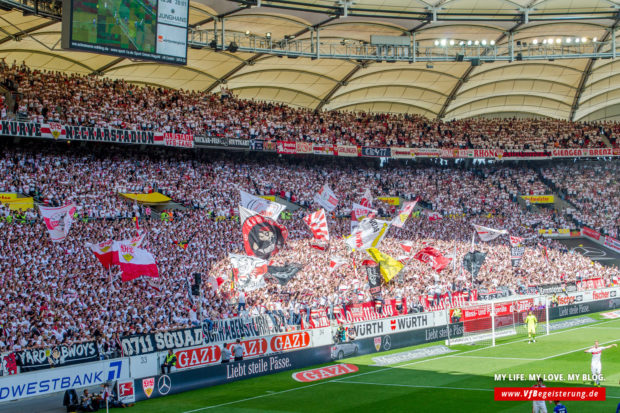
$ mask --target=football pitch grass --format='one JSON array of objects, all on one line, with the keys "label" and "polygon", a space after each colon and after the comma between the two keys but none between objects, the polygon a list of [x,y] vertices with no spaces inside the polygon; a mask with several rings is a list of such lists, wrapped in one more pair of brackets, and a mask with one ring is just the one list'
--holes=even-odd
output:
[{"label": "football pitch grass", "polygon": [[[132,408],[132,412],[156,413],[165,412],[193,413],[214,411],[221,412],[425,412],[532,412],[532,402],[494,401],[493,387],[530,387],[535,383],[528,379],[529,374],[563,374],[564,381],[546,381],[547,387],[592,387],[590,382],[584,383],[582,374],[590,374],[591,355],[582,352],[598,339],[601,346],[620,341],[620,319],[606,320],[595,314],[589,316],[598,322],[563,330],[551,331],[550,335],[539,335],[536,343],[528,344],[525,333],[497,342],[497,346],[469,345],[451,346],[454,352],[438,356],[404,362],[388,366],[373,366],[373,357],[396,354],[418,348],[444,344],[440,342],[341,360],[359,367],[359,372],[309,383],[299,383],[291,377],[293,372],[311,369],[317,366],[231,383],[141,402]],[[620,399],[620,347],[604,350],[602,357],[602,371],[607,394],[607,401],[566,401],[568,412],[615,412]],[[495,381],[495,374],[525,374],[526,381]],[[568,381],[568,374],[579,374],[579,380]],[[552,412],[554,405],[546,403],[548,412]]]}]

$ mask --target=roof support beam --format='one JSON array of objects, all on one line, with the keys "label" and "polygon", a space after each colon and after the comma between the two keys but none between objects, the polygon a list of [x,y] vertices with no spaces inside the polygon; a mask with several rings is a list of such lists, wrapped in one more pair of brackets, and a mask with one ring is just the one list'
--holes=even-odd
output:
[{"label": "roof support beam", "polygon": [[204,91],[208,93],[215,89],[218,86],[227,82],[228,79],[230,78],[243,68],[248,65],[253,65],[256,61],[258,59],[264,54],[261,53],[257,53],[247,60],[241,63],[237,66],[225,74],[214,82]]},{"label": "roof support beam", "polygon": [[355,67],[336,84],[325,96],[319,103],[315,109],[315,112],[319,112],[326,103],[328,103],[331,98],[341,87],[346,85],[349,80],[361,69],[368,66],[368,64],[358,63]]},{"label": "roof support beam", "polygon": [[48,21],[41,24],[21,31],[12,35],[9,34],[9,35],[1,39],[0,40],[0,44],[3,44],[11,40],[15,40],[20,37],[24,35],[30,34],[44,28],[48,27],[57,23],[56,21]]},{"label": "roof support beam", "polygon": [[[581,97],[592,71],[595,59],[589,59],[580,79],[571,108],[569,119],[571,121],[575,120],[576,111],[578,110]],[[615,21],[613,25],[609,28],[604,36],[601,40],[602,43],[608,41],[613,32],[615,37],[615,30],[617,29],[620,22],[620,16]],[[598,52],[602,45],[598,45],[596,51]]]}]

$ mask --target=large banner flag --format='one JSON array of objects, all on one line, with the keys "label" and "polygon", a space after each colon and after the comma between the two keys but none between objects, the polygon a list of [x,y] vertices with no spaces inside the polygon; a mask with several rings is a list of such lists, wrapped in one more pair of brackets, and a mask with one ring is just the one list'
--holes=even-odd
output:
[{"label": "large banner flag", "polygon": [[121,250],[121,246],[132,247],[142,247],[146,238],[146,232],[143,232],[130,239],[126,239],[121,241],[114,241],[112,245],[112,260],[111,264],[115,265],[119,265],[120,263],[119,255]]},{"label": "large banner flag", "polygon": [[242,190],[239,190],[241,199],[241,205],[246,208],[255,212],[263,216],[277,221],[282,211],[286,210],[286,206],[276,202],[272,202],[268,200],[248,193]]},{"label": "large banner flag", "polygon": [[329,272],[331,272],[335,271],[339,268],[347,263],[347,260],[338,256],[333,256],[330,258],[329,267]]},{"label": "large banner flag", "polygon": [[113,263],[113,255],[114,240],[107,240],[97,244],[86,243],[86,247],[90,249],[105,269],[109,269]]},{"label": "large banner flag", "polygon": [[358,227],[354,230],[352,234],[346,238],[345,242],[352,250],[374,248],[378,247],[380,243],[387,233],[390,225],[388,221],[379,220],[375,218],[365,218],[360,222]]},{"label": "large banner flag", "polygon": [[302,265],[294,263],[292,264],[288,263],[283,266],[268,266],[267,272],[281,285],[285,285],[302,269]]},{"label": "large banner flag", "polygon": [[322,207],[331,213],[335,209],[338,203],[338,199],[336,197],[334,192],[329,188],[328,184],[325,184],[314,197],[314,201]]},{"label": "large banner flag", "polygon": [[397,215],[393,219],[391,224],[401,229],[417,204],[417,199],[416,201],[404,203],[402,208]]},{"label": "large banner flag", "polygon": [[481,240],[487,242],[495,239],[500,236],[509,233],[505,230],[499,230],[474,224],[473,225]]},{"label": "large banner flag", "polygon": [[422,262],[430,265],[435,271],[440,272],[450,263],[451,259],[445,257],[437,250],[432,247],[425,247],[413,256],[414,258]]},{"label": "large banner flag", "polygon": [[62,207],[47,207],[39,206],[40,212],[52,241],[55,242],[60,242],[65,239],[73,222],[73,215],[76,210],[76,206],[73,204],[69,204]]},{"label": "large banner flag", "polygon": [[393,278],[404,268],[403,264],[390,256],[381,252],[375,248],[368,248],[367,252],[373,259],[373,260],[379,264],[379,269],[382,276],[386,283],[387,283]]},{"label": "large banner flag", "polygon": [[278,252],[285,244],[288,234],[287,229],[282,225],[269,218],[260,215],[241,206],[239,206],[242,223],[242,230],[245,253],[250,256],[255,256],[262,259],[268,259],[274,254]]},{"label": "large banner flag", "polygon": [[140,248],[129,246],[125,244],[120,244],[119,247],[118,256],[120,269],[122,273],[121,280],[124,281],[129,281],[142,276],[155,277],[159,277],[159,274],[155,258],[152,254],[145,250]]},{"label": "large banner flag", "polygon": [[312,232],[315,240],[329,242],[329,233],[324,209],[320,209],[315,212],[304,217],[303,221],[308,225]]},{"label": "large banner flag", "polygon": [[264,276],[267,272],[268,261],[259,258],[230,253],[229,258],[232,266],[235,285],[236,289],[240,291],[247,292],[253,291],[265,287],[266,283],[264,279]]},{"label": "large banner flag", "polygon": [[463,259],[463,267],[471,274],[473,278],[476,278],[485,260],[487,254],[479,251],[473,251],[475,252],[470,252],[465,255]]},{"label": "large banner flag", "polygon": [[365,218],[374,218],[377,214],[379,212],[367,206],[360,204],[353,203],[351,211],[351,232],[359,225],[359,221],[363,220]]}]

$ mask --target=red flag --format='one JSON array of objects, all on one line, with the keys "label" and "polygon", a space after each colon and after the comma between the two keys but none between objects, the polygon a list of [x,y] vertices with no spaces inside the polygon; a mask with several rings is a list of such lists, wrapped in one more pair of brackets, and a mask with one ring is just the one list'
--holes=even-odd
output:
[{"label": "red flag", "polygon": [[414,258],[422,262],[430,265],[435,271],[440,272],[450,263],[451,259],[445,257],[437,250],[432,247],[426,247],[421,250],[415,254]]}]

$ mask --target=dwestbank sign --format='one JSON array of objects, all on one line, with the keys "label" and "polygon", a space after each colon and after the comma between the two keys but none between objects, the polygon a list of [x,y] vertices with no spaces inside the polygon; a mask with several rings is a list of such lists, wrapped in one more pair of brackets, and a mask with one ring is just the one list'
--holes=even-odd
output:
[{"label": "dwestbank sign", "polygon": [[66,125],[56,122],[39,123],[2,120],[0,124],[0,136],[49,139],[66,141],[68,140],[130,144],[172,146],[192,149],[198,145],[205,148],[233,149],[238,148],[255,151],[273,151],[283,154],[306,154],[351,157],[383,157],[399,159],[428,158],[485,158],[501,160],[542,160],[556,158],[620,157],[620,148],[561,148],[537,151],[506,151],[502,149],[417,148],[395,147],[375,147],[290,141],[271,141],[240,139],[212,136],[197,136],[190,134],[175,134],[162,131],[147,131],[85,126]]}]

